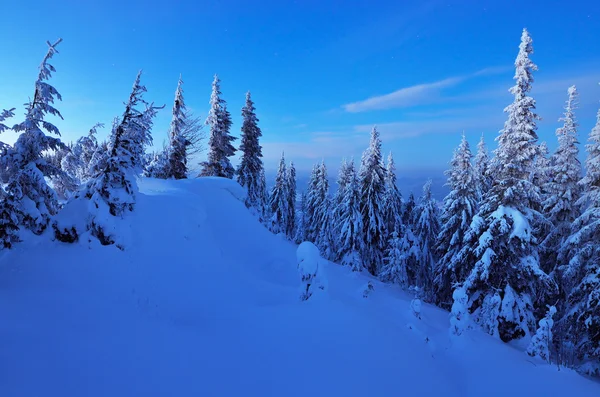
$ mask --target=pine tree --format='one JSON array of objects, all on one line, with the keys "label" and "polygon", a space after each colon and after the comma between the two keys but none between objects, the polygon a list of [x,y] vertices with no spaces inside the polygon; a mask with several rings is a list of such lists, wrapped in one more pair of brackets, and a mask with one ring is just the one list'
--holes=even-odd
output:
[{"label": "pine tree", "polygon": [[477,147],[477,153],[474,159],[473,174],[474,172],[474,180],[476,185],[477,197],[478,202],[480,202],[484,196],[491,187],[492,183],[492,179],[490,167],[490,162],[487,149],[485,143],[483,133]]},{"label": "pine tree", "polygon": [[385,282],[389,282],[398,284],[404,288],[409,287],[409,282],[406,255],[404,244],[406,240],[402,239],[398,230],[398,226],[396,226],[388,242],[388,246],[384,260],[384,264],[380,274],[380,279]]},{"label": "pine tree", "polygon": [[381,143],[378,130],[374,127],[371,133],[370,145],[363,154],[361,162],[360,174],[359,174],[361,194],[361,211],[363,218],[364,251],[362,257],[365,262],[370,273],[374,275],[378,273],[383,262],[383,258],[386,242],[385,216],[383,207],[385,192],[385,169],[382,162]]},{"label": "pine tree", "polygon": [[297,244],[303,243],[306,234],[305,229],[305,216],[307,201],[305,192],[302,192],[300,202],[299,211],[296,211],[296,230],[294,240]]},{"label": "pine tree", "polygon": [[435,243],[440,230],[439,217],[438,209],[436,200],[432,197],[431,190],[431,180],[428,180],[423,187],[423,195],[420,201],[418,211],[419,215],[415,227],[415,234],[419,243],[420,251],[420,259],[419,257],[420,267],[416,284],[425,294],[426,300],[431,300],[433,296],[433,271],[436,266],[437,256],[435,252]]},{"label": "pine tree", "polygon": [[[539,199],[532,202],[536,211],[543,212],[543,205],[549,194],[547,189],[551,181],[551,159],[549,156],[549,150],[546,142],[541,142],[538,147],[538,152],[535,158],[531,177],[534,185],[536,186],[539,193]],[[546,223],[542,223],[539,227],[547,227]]]},{"label": "pine tree", "polygon": [[597,363],[600,358],[600,299],[600,247],[598,243],[600,239],[600,109],[597,115],[597,122],[589,136],[589,144],[587,144],[586,175],[580,182],[583,192],[581,197],[576,204],[587,207],[573,223],[571,229],[571,234],[560,249],[559,257],[561,280],[563,288],[567,295],[566,306],[561,312],[560,325],[562,337],[573,344],[578,358],[584,361]]},{"label": "pine tree", "polygon": [[[137,186],[135,176],[141,169],[143,164],[142,159],[145,148],[151,141],[150,129],[152,125],[152,120],[158,108],[146,102],[142,97],[146,89],[141,83],[141,70],[137,76],[123,114],[120,120],[115,120],[107,149],[108,153],[104,167],[88,183],[81,196],[92,201],[94,210],[87,226],[103,245],[116,243],[119,238],[116,233],[110,217],[122,217],[125,213],[134,209]],[[61,235],[67,234],[61,225],[54,225],[57,238],[62,239]],[[144,110],[137,109],[139,105],[144,105]]]},{"label": "pine tree", "polygon": [[316,189],[316,194],[313,201],[315,204],[315,213],[313,229],[316,231],[316,243],[323,257],[327,259],[332,259],[335,254],[335,244],[332,226],[332,207],[331,200],[329,196],[329,182],[326,164],[323,160],[319,167]]},{"label": "pine tree", "polygon": [[234,155],[236,150],[231,143],[237,138],[230,135],[231,120],[231,116],[226,107],[226,101],[221,98],[220,84],[220,80],[216,74],[212,86],[212,92],[210,102],[211,107],[206,122],[210,129],[208,161],[202,163],[203,168],[200,176],[212,176],[223,177],[231,179],[234,174],[234,169],[229,159]]},{"label": "pine tree", "polygon": [[242,109],[242,116],[243,120],[241,130],[241,144],[239,149],[242,153],[240,164],[237,170],[237,180],[240,185],[247,188],[248,196],[246,203],[247,207],[261,208],[263,196],[263,188],[260,182],[260,176],[264,169],[262,158],[262,148],[259,143],[259,138],[263,135],[258,125],[258,119],[255,113],[255,109],[250,92],[247,92],[245,105]]},{"label": "pine tree", "polygon": [[62,100],[61,96],[55,88],[47,83],[55,69],[49,61],[57,51],[56,46],[62,42],[62,38],[53,44],[47,42],[49,48],[39,68],[39,74],[36,82],[33,100],[26,105],[25,121],[16,125],[11,129],[21,133],[13,147],[9,148],[5,147],[0,162],[1,173],[7,186],[8,193],[18,215],[19,223],[37,234],[41,233],[47,226],[51,216],[57,213],[59,206],[58,200],[55,192],[47,183],[45,178],[64,176],[64,172],[58,167],[48,162],[42,153],[51,150],[55,151],[68,148],[59,139],[46,135],[43,131],[60,136],[58,128],[44,119],[48,114],[62,118],[61,114],[53,105],[56,99]]},{"label": "pine tree", "polygon": [[397,185],[397,181],[395,165],[391,151],[388,157],[385,178],[384,212],[385,218],[386,230],[390,231],[401,230],[402,216],[402,197]]},{"label": "pine tree", "polygon": [[338,236],[337,259],[341,261],[342,265],[350,266],[353,271],[362,271],[363,265],[361,255],[364,251],[362,234],[363,232],[362,215],[360,209],[360,201],[361,197],[358,178],[353,159],[348,163],[344,162],[343,168],[344,172],[340,177],[342,189],[339,195],[339,202],[337,210],[338,217],[335,221],[335,231]]},{"label": "pine tree", "polygon": [[[341,212],[343,207],[344,192],[350,176],[348,163],[344,157],[340,166],[338,173],[338,177],[336,182],[337,186],[337,190],[334,194],[332,201],[333,210],[332,219],[334,225],[339,225],[340,223]],[[341,253],[339,251],[334,259],[334,260],[339,261],[342,259]]]},{"label": "pine tree", "polygon": [[271,217],[270,225],[270,229],[274,234],[282,233],[286,233],[289,221],[288,217],[289,215],[289,198],[287,188],[288,187],[286,179],[287,175],[284,155],[282,154],[275,182],[271,192],[269,205]]},{"label": "pine tree", "polygon": [[545,361],[550,362],[550,350],[553,340],[552,329],[554,324],[553,317],[556,312],[556,308],[553,306],[549,306],[546,316],[539,321],[539,326],[527,349],[528,354],[533,357],[537,356]]},{"label": "pine tree", "polygon": [[578,94],[576,89],[574,85],[567,90],[569,95],[565,109],[564,117],[558,120],[563,122],[563,126],[557,129],[556,134],[558,138],[558,147],[554,155],[550,174],[551,178],[546,188],[548,195],[544,203],[544,212],[551,226],[543,243],[543,269],[547,272],[553,271],[557,261],[557,254],[564,241],[568,237],[571,225],[579,215],[579,209],[577,203],[581,196],[581,187],[578,183],[581,178],[581,164],[578,158],[579,154],[577,135],[578,124],[575,117],[574,112],[577,107],[577,100]]},{"label": "pine tree", "polygon": [[440,260],[435,269],[434,284],[436,303],[443,308],[450,308],[452,304],[452,297],[454,286],[464,281],[470,271],[469,264],[464,262],[462,258],[458,255],[462,248],[464,237],[469,230],[469,226],[476,210],[479,192],[471,163],[472,156],[469,145],[464,134],[461,141],[450,163],[451,167],[446,173],[448,178],[447,185],[450,191],[444,200],[444,206],[441,218],[441,230],[438,235],[435,249]]},{"label": "pine tree", "polygon": [[187,147],[190,143],[184,135],[185,127],[187,123],[186,116],[186,107],[183,96],[183,82],[180,75],[177,87],[172,112],[172,117],[169,134],[169,144],[165,155],[168,159],[167,178],[182,179],[187,178]]},{"label": "pine tree", "polygon": [[287,221],[286,234],[289,239],[294,241],[296,230],[296,202],[297,198],[296,191],[296,170],[293,162],[290,162],[286,174],[286,187],[288,202],[288,210]]},{"label": "pine tree", "polygon": [[402,218],[402,225],[413,225],[415,216],[416,202],[413,192],[410,192],[408,200],[403,207]]},{"label": "pine tree", "polygon": [[326,215],[323,211],[326,207],[329,190],[325,163],[324,162],[314,166],[311,175],[307,192],[306,203],[305,224],[304,224],[306,235],[304,240],[314,242],[318,244],[319,237],[322,229],[325,225],[321,223]]},{"label": "pine tree", "polygon": [[489,334],[498,334],[502,340],[509,341],[530,334],[535,328],[534,305],[541,305],[547,293],[554,291],[555,286],[551,279],[540,269],[538,257],[537,240],[533,232],[533,225],[540,216],[534,209],[539,205],[539,189],[531,180],[533,164],[538,152],[536,128],[535,100],[528,96],[533,81],[532,72],[537,69],[528,56],[533,52],[532,41],[528,33],[524,28],[518,55],[515,62],[516,71],[515,75],[516,85],[509,90],[514,96],[514,102],[505,109],[508,119],[498,138],[498,146],[493,164],[495,178],[492,187],[485,196],[477,214],[471,223],[471,227],[465,238],[464,255],[472,255],[474,261],[472,270],[463,285],[466,293],[474,299],[471,305],[476,321],[487,326]]},{"label": "pine tree", "polygon": [[[16,210],[13,203],[13,199],[5,192],[3,187],[0,186],[0,249],[5,248],[11,248],[13,244],[19,241],[18,234],[18,219]],[[14,115],[14,109],[0,111],[0,133],[1,133],[11,128],[1,123]],[[5,145],[0,141],[0,158],[3,154]]]}]

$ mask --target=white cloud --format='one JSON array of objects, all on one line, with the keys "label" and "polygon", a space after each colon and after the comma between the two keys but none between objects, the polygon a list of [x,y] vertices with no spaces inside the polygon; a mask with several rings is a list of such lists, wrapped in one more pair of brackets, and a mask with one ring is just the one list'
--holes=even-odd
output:
[{"label": "white cloud", "polygon": [[372,97],[364,100],[343,105],[344,110],[351,113],[355,113],[376,110],[382,110],[396,108],[402,108],[430,103],[439,98],[443,89],[455,86],[469,79],[476,77],[493,75],[505,72],[508,67],[490,67],[477,71],[469,75],[452,77],[434,82],[405,87],[388,94]]}]

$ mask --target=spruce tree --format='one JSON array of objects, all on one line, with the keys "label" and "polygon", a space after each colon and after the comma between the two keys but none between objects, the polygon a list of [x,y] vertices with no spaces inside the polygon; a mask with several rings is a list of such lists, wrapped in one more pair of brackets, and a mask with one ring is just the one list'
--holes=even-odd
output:
[{"label": "spruce tree", "polygon": [[57,213],[59,205],[56,193],[47,183],[45,178],[67,177],[65,173],[57,166],[47,161],[42,152],[64,150],[68,148],[59,139],[46,135],[43,130],[60,137],[60,133],[57,127],[44,118],[49,114],[62,119],[62,114],[53,106],[56,99],[62,100],[61,96],[55,88],[47,83],[55,69],[49,62],[53,55],[57,53],[56,47],[63,39],[59,39],[54,44],[47,42],[49,48],[39,68],[38,78],[35,84],[33,100],[26,105],[25,121],[12,127],[13,131],[21,133],[13,147],[4,148],[4,152],[0,160],[1,173],[15,209],[18,215],[19,223],[37,234],[41,233],[47,226],[51,216]]},{"label": "spruce tree", "polygon": [[[83,196],[92,201],[94,210],[87,226],[103,245],[117,243],[120,236],[116,235],[115,229],[110,216],[117,217],[122,217],[126,212],[133,211],[137,186],[135,176],[141,171],[143,164],[142,159],[145,148],[151,141],[151,134],[152,120],[156,114],[158,108],[147,102],[143,99],[143,95],[146,91],[146,87],[141,84],[141,70],[137,76],[128,100],[125,105],[125,111],[120,119],[115,120],[107,148],[108,154],[104,165],[87,185],[83,192]],[[56,234],[59,239],[66,233],[60,225],[55,225]],[[143,110],[137,109],[141,105],[145,106]]]},{"label": "spruce tree", "polygon": [[323,228],[326,226],[321,222],[328,217],[325,211],[329,209],[327,203],[329,191],[329,187],[328,183],[325,163],[323,162],[314,166],[311,175],[307,192],[306,215],[304,228],[306,232],[305,241],[313,242],[318,244],[319,237]]},{"label": "spruce tree", "polygon": [[386,244],[386,235],[385,216],[383,207],[385,194],[385,169],[382,162],[381,143],[378,130],[374,127],[371,133],[370,145],[363,154],[361,162],[360,174],[359,174],[361,194],[361,210],[363,221],[364,251],[362,255],[368,270],[371,274],[376,275],[379,271],[383,263],[383,257]]},{"label": "spruce tree", "polygon": [[547,272],[553,271],[557,263],[557,253],[570,233],[570,228],[572,224],[579,215],[579,209],[577,203],[581,196],[581,187],[579,183],[581,176],[581,164],[579,160],[579,153],[577,133],[578,124],[576,120],[574,112],[577,107],[577,100],[578,94],[576,88],[573,86],[568,89],[568,98],[564,115],[559,121],[563,121],[563,126],[557,129],[556,134],[558,138],[558,148],[553,156],[549,182],[546,187],[548,195],[544,203],[544,212],[551,226],[543,243],[543,254],[542,259],[543,269]]},{"label": "spruce tree", "polygon": [[318,175],[316,193],[314,197],[315,209],[315,223],[312,229],[316,230],[316,244],[324,258],[331,260],[335,254],[335,247],[334,234],[332,228],[332,204],[329,195],[329,184],[326,163],[322,161]]},{"label": "spruce tree", "polygon": [[[586,208],[581,215],[574,220],[571,229],[571,235],[564,243],[559,252],[559,269],[562,285],[567,297],[559,322],[562,337],[573,345],[578,358],[583,364],[596,363],[600,360],[600,286],[600,247],[598,243],[600,239],[600,109],[597,115],[597,122],[589,136],[589,142],[586,146],[587,153],[586,164],[586,175],[580,182],[583,192],[581,197],[576,204]],[[595,369],[600,372],[600,367]]]},{"label": "spruce tree", "polygon": [[[16,210],[14,206],[13,198],[6,193],[3,187],[0,186],[0,249],[7,248],[11,248],[14,243],[19,241],[18,234],[18,219]],[[1,123],[8,118],[14,116],[13,109],[0,111],[0,133],[1,133],[11,128]],[[1,141],[0,143],[0,158],[3,154],[4,150],[8,145],[5,146]]]},{"label": "spruce tree", "polygon": [[184,134],[185,128],[187,123],[186,118],[186,107],[183,96],[183,82],[180,75],[177,87],[172,112],[172,118],[169,133],[169,144],[166,153],[168,167],[166,172],[167,178],[182,179],[187,178],[187,146],[190,144]]},{"label": "spruce tree", "polygon": [[528,335],[535,330],[534,309],[541,306],[546,294],[555,290],[555,284],[539,267],[537,240],[533,227],[541,215],[534,210],[539,204],[539,190],[531,179],[535,159],[538,153],[536,127],[535,100],[528,96],[533,80],[532,72],[537,68],[529,58],[533,51],[532,41],[528,33],[524,28],[518,55],[515,62],[516,72],[514,77],[516,84],[509,90],[514,96],[514,102],[505,109],[508,119],[498,138],[498,144],[493,165],[495,178],[492,187],[485,195],[478,212],[471,223],[471,227],[465,238],[464,254],[473,256],[473,269],[462,286],[472,299],[471,307],[476,319],[490,334],[499,335],[502,340],[508,341]]},{"label": "spruce tree", "polygon": [[[338,225],[340,222],[341,213],[343,206],[343,202],[345,191],[346,186],[348,182],[350,175],[349,168],[349,164],[344,157],[340,166],[338,173],[338,177],[336,181],[337,189],[333,197],[332,201],[333,211],[332,218],[334,225]],[[339,251],[334,259],[337,261],[341,260],[342,257]]]},{"label": "spruce tree", "polygon": [[245,105],[242,110],[241,144],[239,149],[242,153],[240,164],[236,172],[238,184],[247,189],[248,194],[246,202],[246,206],[260,209],[264,205],[262,202],[264,194],[263,190],[264,188],[261,184],[261,174],[264,169],[262,158],[262,147],[260,146],[259,139],[263,134],[258,126],[258,119],[255,113],[255,107],[250,92],[247,92]]},{"label": "spruce tree", "polygon": [[297,198],[296,187],[296,170],[293,162],[290,162],[286,174],[286,187],[288,203],[288,211],[286,233],[287,237],[291,240],[294,240],[296,231],[296,202]]},{"label": "spruce tree", "polygon": [[306,223],[305,219],[305,215],[307,202],[306,197],[306,193],[302,191],[301,196],[299,209],[296,213],[296,230],[294,240],[298,245],[303,242],[305,238],[305,223]]},{"label": "spruce tree", "polygon": [[270,230],[276,234],[283,233],[285,234],[288,228],[289,218],[288,220],[289,212],[289,198],[287,189],[288,187],[286,179],[287,175],[284,155],[282,154],[275,182],[270,195],[269,207],[271,216],[270,225]]},{"label": "spruce tree", "polygon": [[402,218],[402,225],[413,225],[415,216],[416,202],[413,192],[410,192],[409,196],[407,201],[403,207]]},{"label": "spruce tree", "polygon": [[434,288],[436,303],[443,308],[449,309],[452,305],[452,298],[454,286],[465,280],[470,270],[469,263],[465,263],[464,259],[458,255],[462,248],[464,237],[469,230],[469,226],[476,210],[479,192],[471,162],[472,154],[468,143],[463,133],[461,142],[456,150],[450,163],[451,167],[446,173],[448,178],[447,183],[450,191],[444,200],[444,205],[441,217],[441,230],[437,236],[436,251],[440,259],[435,269],[434,282]]},{"label": "spruce tree", "polygon": [[423,187],[423,194],[420,201],[418,211],[419,216],[416,222],[414,231],[419,244],[420,252],[419,260],[420,264],[419,272],[417,275],[416,286],[420,288],[425,294],[426,300],[432,300],[433,296],[433,272],[436,266],[437,256],[435,249],[436,240],[440,230],[439,217],[439,213],[436,200],[432,197],[431,190],[431,180],[428,180]]},{"label": "spruce tree", "polygon": [[220,84],[220,80],[216,74],[212,85],[212,92],[210,102],[211,107],[206,122],[210,129],[208,160],[202,163],[202,171],[200,176],[212,176],[223,177],[231,179],[234,174],[234,169],[229,159],[234,155],[236,150],[232,144],[236,138],[230,135],[231,120],[231,116],[226,107],[226,101],[221,98]]},{"label": "spruce tree", "polygon": [[474,161],[473,170],[478,202],[480,201],[490,188],[492,184],[492,177],[490,167],[490,161],[483,134],[482,135],[477,147],[477,152]]},{"label": "spruce tree", "polygon": [[342,189],[339,195],[339,202],[337,210],[338,217],[335,221],[335,231],[338,238],[337,257],[336,259],[341,261],[342,265],[349,266],[354,271],[362,271],[363,265],[361,255],[364,251],[362,234],[363,230],[362,217],[360,205],[361,195],[359,182],[354,163],[354,159],[343,165],[344,175],[340,175]]},{"label": "spruce tree", "polygon": [[400,233],[402,220],[402,197],[397,185],[397,181],[395,164],[393,158],[391,151],[388,157],[385,178],[384,212],[385,216],[386,231],[392,231],[396,230]]}]

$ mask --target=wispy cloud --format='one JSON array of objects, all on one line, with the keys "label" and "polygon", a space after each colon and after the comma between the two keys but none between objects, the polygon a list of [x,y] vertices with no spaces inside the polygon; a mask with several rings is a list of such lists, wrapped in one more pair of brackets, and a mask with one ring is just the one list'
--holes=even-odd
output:
[{"label": "wispy cloud", "polygon": [[444,89],[456,86],[469,79],[481,76],[487,76],[502,73],[506,71],[508,67],[489,67],[475,72],[469,75],[452,77],[434,82],[405,87],[388,94],[372,97],[364,100],[343,105],[344,111],[352,113],[365,112],[367,111],[409,107],[431,103],[439,98]]}]

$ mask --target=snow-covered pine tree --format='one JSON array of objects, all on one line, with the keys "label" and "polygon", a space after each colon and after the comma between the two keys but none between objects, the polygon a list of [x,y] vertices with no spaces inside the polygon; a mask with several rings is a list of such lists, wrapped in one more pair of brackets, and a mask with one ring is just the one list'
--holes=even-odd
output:
[{"label": "snow-covered pine tree", "polygon": [[468,143],[463,133],[461,142],[456,150],[450,163],[451,167],[446,173],[448,178],[447,183],[450,191],[444,200],[444,205],[441,217],[441,229],[438,235],[435,249],[440,259],[435,269],[434,281],[435,302],[441,307],[450,309],[452,305],[452,296],[455,285],[462,283],[466,278],[470,270],[470,264],[457,254],[462,250],[463,241],[476,210],[479,193],[474,171],[471,162],[472,154]]},{"label": "snow-covered pine tree", "polygon": [[188,167],[187,166],[187,147],[190,143],[187,139],[184,134],[186,123],[186,107],[183,95],[183,81],[180,75],[178,82],[172,112],[172,118],[169,133],[169,144],[166,153],[168,159],[167,178],[182,179],[187,178]]},{"label": "snow-covered pine tree", "polygon": [[286,233],[289,240],[294,240],[296,232],[296,202],[297,198],[296,189],[296,170],[293,161],[289,165],[286,172],[286,188],[288,203],[288,211]]},{"label": "snow-covered pine tree", "polygon": [[[543,213],[543,203],[548,197],[547,188],[551,180],[551,159],[549,155],[549,150],[546,142],[541,142],[538,147],[538,153],[535,158],[532,173],[532,182],[537,187],[539,194],[539,200],[536,200],[532,203],[536,206],[532,209]],[[542,219],[539,220],[543,222],[536,226],[544,229],[545,230],[549,228],[549,225]],[[538,235],[542,235],[541,231]]]},{"label": "snow-covered pine tree", "polygon": [[414,231],[420,247],[420,267],[416,284],[424,293],[424,298],[430,302],[433,298],[433,272],[436,266],[437,256],[435,249],[436,240],[440,230],[440,225],[439,212],[436,200],[432,197],[431,190],[432,181],[428,180],[423,187],[423,194],[420,201],[418,210],[419,218],[417,219]]},{"label": "snow-covered pine tree", "polygon": [[554,324],[553,317],[556,312],[556,308],[554,306],[550,306],[544,318],[539,321],[539,326],[527,349],[528,354],[533,357],[537,356],[545,361],[550,362],[550,351],[553,341],[552,329]]},{"label": "snow-covered pine tree", "polygon": [[[128,211],[133,211],[137,186],[135,175],[142,169],[142,158],[145,147],[151,140],[150,130],[153,118],[156,114],[157,108],[145,101],[142,97],[146,89],[141,83],[141,70],[137,76],[123,114],[120,120],[115,121],[108,146],[108,154],[105,165],[93,179],[89,181],[82,195],[92,201],[95,211],[89,219],[88,227],[101,243],[105,245],[116,243],[117,237],[110,216],[121,217]],[[61,225],[55,225],[56,236],[60,239],[65,232]],[[140,105],[144,105],[144,111],[136,109]],[[73,239],[72,235],[69,240]]]},{"label": "snow-covered pine tree", "polygon": [[338,236],[337,255],[342,265],[350,266],[353,271],[362,271],[363,265],[361,255],[364,250],[363,245],[363,230],[362,217],[360,205],[361,195],[359,182],[354,163],[354,159],[349,162],[344,162],[343,166],[344,170],[344,176],[340,175],[340,180],[344,180],[340,185],[342,190],[339,196],[339,201],[335,226],[335,234]]},{"label": "snow-covered pine tree", "polygon": [[485,194],[491,187],[492,183],[492,179],[490,167],[490,161],[483,134],[482,135],[477,147],[477,152],[474,159],[473,170],[477,194],[477,201],[480,202]]},{"label": "snow-covered pine tree", "polygon": [[269,205],[271,217],[269,225],[272,232],[276,234],[283,233],[285,234],[287,230],[288,224],[289,208],[288,210],[289,201],[288,192],[287,193],[286,168],[284,154],[282,154],[275,182],[271,192]]},{"label": "snow-covered pine tree", "polygon": [[555,290],[555,284],[539,267],[537,241],[532,225],[540,215],[534,209],[539,203],[539,190],[531,180],[532,169],[538,150],[536,128],[535,100],[528,96],[533,80],[532,72],[537,69],[528,56],[533,52],[532,41],[528,33],[524,28],[518,55],[515,62],[516,71],[515,75],[516,85],[509,90],[514,96],[514,102],[505,109],[508,119],[498,138],[498,144],[493,165],[495,179],[491,188],[485,196],[477,214],[473,219],[470,229],[465,238],[465,255],[474,255],[473,269],[462,286],[473,301],[470,306],[478,323],[488,325],[487,333],[498,334],[504,342],[520,338],[535,330],[534,305],[541,306],[546,294]]},{"label": "snow-covered pine tree", "polygon": [[406,226],[407,225],[413,226],[415,218],[416,201],[413,192],[410,192],[408,199],[403,206],[402,219],[402,224]]},{"label": "snow-covered pine tree", "polygon": [[255,107],[250,92],[247,92],[245,105],[242,110],[241,144],[239,149],[242,153],[240,164],[236,172],[238,182],[242,187],[246,187],[248,194],[246,202],[246,206],[259,209],[265,204],[260,201],[262,201],[264,194],[260,181],[260,177],[264,168],[262,158],[262,148],[259,142],[262,133],[258,125],[258,119],[255,113]]},{"label": "snow-covered pine tree", "polygon": [[403,245],[405,241],[400,235],[398,229],[400,226],[396,225],[388,242],[383,265],[379,276],[382,281],[394,283],[398,284],[404,288],[408,288],[409,286],[408,269],[407,268],[406,253]]},{"label": "snow-covered pine tree", "polygon": [[[18,234],[18,219],[16,210],[11,197],[7,194],[2,186],[0,186],[0,249],[7,248],[11,248],[14,243],[19,241]],[[3,110],[0,114],[0,133],[1,133],[11,128],[1,123],[14,115],[14,108],[9,110]],[[3,154],[6,146],[0,141],[0,158]]]},{"label": "snow-covered pine tree", "polygon": [[297,244],[299,244],[304,241],[305,235],[305,214],[307,202],[306,197],[306,193],[303,191],[301,194],[299,210],[296,213],[296,230],[294,240]]},{"label": "snow-covered pine tree", "polygon": [[565,241],[559,253],[560,272],[562,285],[567,297],[564,309],[557,325],[562,331],[560,336],[574,345],[577,356],[584,364],[596,365],[595,369],[600,374],[600,369],[597,363],[600,362],[600,248],[599,242],[600,238],[600,109],[597,115],[597,121],[589,136],[589,142],[586,146],[587,153],[586,164],[586,176],[579,182],[583,189],[582,196],[576,204],[586,208],[578,218],[572,224],[570,237]]},{"label": "snow-covered pine tree", "polygon": [[170,174],[171,166],[170,160],[171,158],[170,151],[170,147],[164,147],[163,149],[149,154],[148,157],[149,159],[145,168],[144,172],[144,176],[146,177],[162,179],[169,179],[172,175]]},{"label": "snow-covered pine tree", "polygon": [[400,234],[401,230],[402,216],[402,197],[397,185],[396,168],[391,151],[388,156],[385,177],[384,213],[385,215],[386,231],[392,231],[397,230]]},{"label": "snow-covered pine tree", "polygon": [[332,260],[336,250],[335,243],[334,232],[332,228],[332,204],[329,195],[329,184],[326,163],[322,161],[318,175],[315,199],[315,223],[312,228],[317,231],[316,244],[318,246],[322,256],[327,259]]},{"label": "snow-covered pine tree", "polygon": [[383,263],[383,259],[386,242],[386,233],[384,208],[385,186],[385,170],[382,157],[380,136],[376,127],[373,127],[371,134],[370,145],[364,152],[361,160],[361,164],[359,176],[361,195],[361,211],[363,218],[363,225],[364,251],[362,255],[363,260],[369,272],[374,275],[377,275]]},{"label": "snow-covered pine tree", "polygon": [[576,120],[574,112],[577,107],[577,99],[578,95],[575,85],[568,89],[568,98],[564,116],[558,120],[563,122],[563,126],[557,129],[556,134],[558,138],[558,148],[553,156],[549,182],[546,186],[547,195],[544,205],[544,212],[551,226],[543,242],[542,269],[547,272],[552,272],[557,264],[557,253],[570,233],[570,228],[575,219],[580,215],[577,203],[581,196],[581,187],[579,183],[581,176],[581,164],[579,160],[579,153],[577,133],[578,124]]},{"label": "snow-covered pine tree", "polygon": [[[348,163],[344,157],[338,171],[338,177],[336,181],[337,189],[333,196],[332,201],[332,212],[333,210],[332,218],[333,224],[337,227],[340,223],[341,212],[343,207],[344,192],[350,176],[349,174]],[[333,260],[340,261],[342,257],[342,253],[338,252]]]},{"label": "snow-covered pine tree", "polygon": [[20,224],[37,234],[41,233],[48,224],[50,217],[58,212],[59,206],[56,194],[46,181],[46,177],[66,176],[60,168],[48,162],[43,155],[44,151],[66,149],[66,145],[57,138],[46,135],[43,131],[60,136],[58,128],[44,118],[49,114],[62,119],[62,115],[53,105],[56,99],[61,100],[61,96],[55,88],[47,83],[55,69],[49,62],[53,55],[57,52],[56,47],[63,40],[60,39],[54,43],[47,42],[49,48],[39,68],[39,74],[36,82],[33,100],[26,105],[25,121],[16,125],[11,129],[21,134],[13,146],[5,149],[0,161],[1,173],[7,186],[8,193],[17,212]]},{"label": "snow-covered pine tree", "polygon": [[210,102],[211,107],[206,122],[210,129],[209,146],[209,151],[207,161],[202,163],[202,171],[200,176],[214,176],[223,177],[231,179],[234,174],[234,169],[229,159],[234,155],[236,150],[232,144],[236,138],[230,135],[231,120],[231,116],[226,107],[226,101],[221,98],[220,84],[220,80],[216,74],[212,85],[212,92]]},{"label": "snow-covered pine tree", "polygon": [[312,170],[306,195],[305,219],[304,226],[306,234],[304,240],[305,241],[317,242],[322,226],[319,222],[321,218],[321,212],[323,205],[328,193],[328,184],[327,177],[323,178],[322,173],[325,168],[324,163],[314,165]]}]

